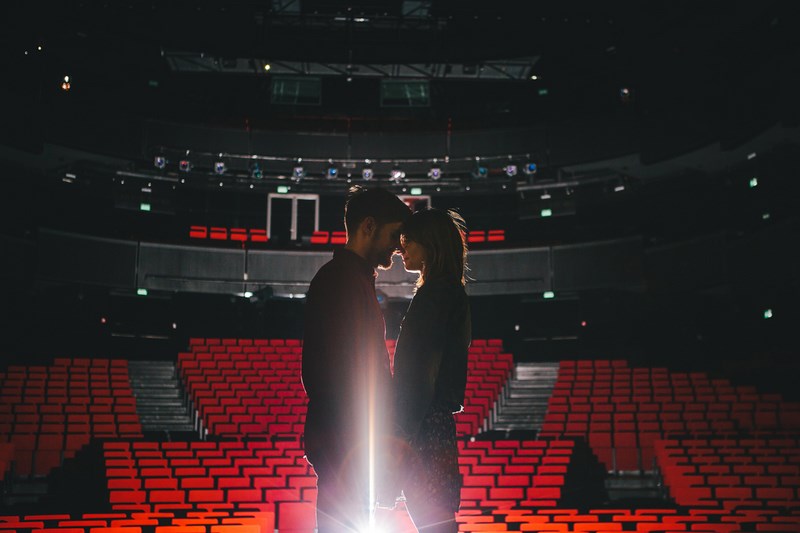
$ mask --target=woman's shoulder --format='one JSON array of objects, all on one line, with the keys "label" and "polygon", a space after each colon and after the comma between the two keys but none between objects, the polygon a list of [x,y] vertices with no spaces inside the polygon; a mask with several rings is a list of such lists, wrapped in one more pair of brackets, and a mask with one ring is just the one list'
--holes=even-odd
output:
[{"label": "woman's shoulder", "polygon": [[466,295],[465,287],[460,282],[443,278],[433,278],[425,282],[416,292],[415,298],[458,298]]}]

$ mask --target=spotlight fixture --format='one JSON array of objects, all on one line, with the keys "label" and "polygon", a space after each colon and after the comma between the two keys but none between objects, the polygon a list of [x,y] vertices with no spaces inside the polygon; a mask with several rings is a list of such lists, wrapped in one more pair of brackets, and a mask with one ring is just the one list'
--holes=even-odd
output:
[{"label": "spotlight fixture", "polygon": [[393,183],[398,183],[404,179],[405,177],[405,172],[404,172],[400,169],[396,167],[397,168],[393,168],[390,172],[390,181],[395,182]]},{"label": "spotlight fixture", "polygon": [[472,176],[476,178],[486,178],[488,175],[488,168],[481,165],[480,163],[481,157],[477,156],[473,159],[475,159],[476,167],[471,173]]},{"label": "spotlight fixture", "polygon": [[367,181],[372,180],[374,176],[373,171],[371,167],[371,159],[365,159],[365,166],[362,170],[362,178]]},{"label": "spotlight fixture", "polygon": [[70,78],[68,75],[65,75],[61,84],[61,89],[65,91],[69,91],[71,89]]},{"label": "spotlight fixture", "polygon": [[338,176],[338,168],[334,165],[332,164],[331,163],[326,172],[326,178],[329,179],[336,179]]},{"label": "spotlight fixture", "polygon": [[477,166],[473,173],[472,172],[473,177],[478,178],[486,178],[488,175],[488,168],[486,167],[481,166]]},{"label": "spotlight fixture", "polygon": [[292,175],[293,179],[300,181],[304,176],[305,178],[305,171],[303,166],[298,165],[293,168],[293,172]]},{"label": "spotlight fixture", "polygon": [[222,161],[216,161],[214,165],[214,170],[215,174],[221,175],[225,173],[226,169],[226,164]]},{"label": "spotlight fixture", "polygon": [[431,167],[427,174],[429,178],[435,181],[439,180],[442,176],[442,172],[440,168],[438,167]]},{"label": "spotlight fixture", "polygon": [[179,170],[183,172],[188,172],[192,170],[193,166],[189,158],[190,154],[190,150],[186,150],[185,155],[183,159],[179,161]]},{"label": "spotlight fixture", "polygon": [[263,171],[262,171],[258,162],[253,162],[251,166],[251,177],[258,179],[264,178],[263,177]]},{"label": "spotlight fixture", "polygon": [[535,175],[536,174],[538,169],[536,163],[532,162],[528,162],[523,168],[524,173],[529,176]]},{"label": "spotlight fixture", "polygon": [[507,176],[512,177],[516,175],[518,171],[517,166],[513,164],[508,164],[504,169],[505,172]]},{"label": "spotlight fixture", "polygon": [[166,158],[162,155],[158,155],[154,157],[154,166],[159,169],[164,169],[166,166]]}]

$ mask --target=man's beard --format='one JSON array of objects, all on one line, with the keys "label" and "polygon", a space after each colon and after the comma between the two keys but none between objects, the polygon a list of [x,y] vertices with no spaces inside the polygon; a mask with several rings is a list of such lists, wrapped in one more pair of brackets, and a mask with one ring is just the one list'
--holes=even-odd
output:
[{"label": "man's beard", "polygon": [[392,251],[386,256],[382,257],[378,263],[378,269],[383,270],[390,270],[393,265],[393,258],[394,252]]}]

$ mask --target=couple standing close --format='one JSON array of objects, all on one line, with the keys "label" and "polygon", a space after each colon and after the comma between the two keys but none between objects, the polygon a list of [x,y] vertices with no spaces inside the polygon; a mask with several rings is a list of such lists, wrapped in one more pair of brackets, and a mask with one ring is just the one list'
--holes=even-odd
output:
[{"label": "couple standing close", "polygon": [[[430,209],[414,212],[388,190],[353,188],[344,208],[347,243],[317,273],[307,294],[302,365],[302,379],[309,401],[304,435],[306,456],[317,473],[317,527],[319,533],[360,532],[369,529],[371,512],[377,502],[391,507],[402,489],[409,513],[416,527],[425,533],[458,531],[454,518],[460,502],[461,477],[459,470],[454,413],[462,409],[466,384],[468,346],[471,340],[470,309],[465,289],[466,247],[464,222],[455,212]],[[397,342],[392,373],[385,341],[385,321],[375,293],[376,268],[390,269],[394,252],[401,251],[405,270],[419,273],[416,293],[403,320]]]}]

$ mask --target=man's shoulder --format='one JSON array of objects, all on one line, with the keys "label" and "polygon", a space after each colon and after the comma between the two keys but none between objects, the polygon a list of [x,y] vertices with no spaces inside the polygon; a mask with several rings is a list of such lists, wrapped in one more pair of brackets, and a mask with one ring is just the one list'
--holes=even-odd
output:
[{"label": "man's shoulder", "polygon": [[352,284],[358,277],[358,271],[354,268],[352,264],[335,255],[334,257],[322,266],[317,272],[311,282],[312,287],[321,285],[330,286],[339,286],[345,284]]}]

